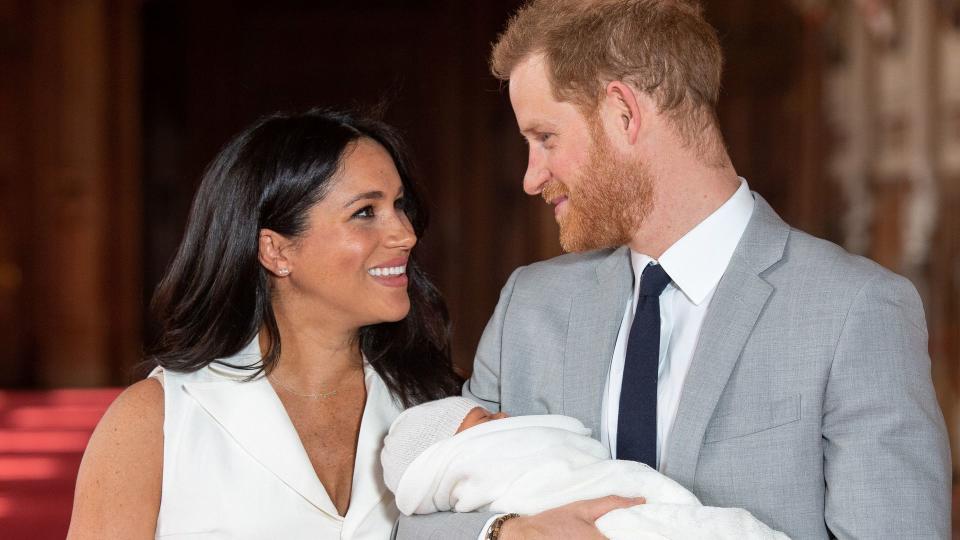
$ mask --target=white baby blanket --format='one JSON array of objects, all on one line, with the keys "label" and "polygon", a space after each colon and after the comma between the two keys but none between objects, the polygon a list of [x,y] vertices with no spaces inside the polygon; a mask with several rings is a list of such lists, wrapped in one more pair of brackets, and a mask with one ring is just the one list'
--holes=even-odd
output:
[{"label": "white baby blanket", "polygon": [[481,424],[432,446],[414,460],[401,478],[395,495],[398,508],[405,514],[423,514],[451,510],[459,512],[486,511],[532,514],[573,502],[610,495],[646,497],[647,504],[607,513],[595,522],[598,528],[607,538],[618,540],[673,539],[787,539],[784,535],[765,526],[745,510],[703,507],[695,496],[677,483],[647,466],[636,462],[611,460],[603,445],[589,436],[590,431],[574,418],[555,415],[506,418]]}]

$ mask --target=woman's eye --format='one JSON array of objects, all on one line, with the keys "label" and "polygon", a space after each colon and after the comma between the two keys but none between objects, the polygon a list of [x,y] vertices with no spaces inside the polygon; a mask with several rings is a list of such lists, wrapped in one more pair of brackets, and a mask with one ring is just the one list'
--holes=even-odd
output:
[{"label": "woman's eye", "polygon": [[408,208],[408,203],[406,199],[402,197],[395,200],[394,205],[395,209],[406,211]]},{"label": "woman's eye", "polygon": [[368,205],[360,209],[353,214],[352,217],[361,218],[371,218],[375,216],[373,206]]}]

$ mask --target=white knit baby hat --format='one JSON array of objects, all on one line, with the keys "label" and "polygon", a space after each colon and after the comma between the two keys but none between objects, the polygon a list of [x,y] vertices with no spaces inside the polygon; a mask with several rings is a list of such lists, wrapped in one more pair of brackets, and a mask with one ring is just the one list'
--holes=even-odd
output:
[{"label": "white knit baby hat", "polygon": [[468,413],[480,405],[469,399],[457,396],[425,403],[408,409],[399,415],[393,423],[384,441],[384,447],[381,454],[381,461],[384,472],[384,480],[388,488],[395,493],[402,477],[409,465],[428,448],[438,442],[453,436]]}]

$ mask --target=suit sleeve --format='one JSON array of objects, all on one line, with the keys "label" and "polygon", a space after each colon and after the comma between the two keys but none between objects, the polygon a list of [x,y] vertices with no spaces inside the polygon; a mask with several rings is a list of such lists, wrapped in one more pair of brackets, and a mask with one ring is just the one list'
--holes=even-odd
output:
[{"label": "suit sleeve", "polygon": [[519,268],[512,274],[503,288],[497,306],[482,335],[475,357],[471,379],[465,382],[463,389],[463,395],[476,401],[492,412],[497,412],[501,411],[500,386],[503,332],[504,323],[509,307],[517,277],[523,268]]},{"label": "suit sleeve", "polygon": [[950,457],[943,417],[933,389],[927,344],[928,338],[922,305],[916,290],[906,279],[886,273],[876,276],[863,287],[852,303],[839,337],[824,397],[822,432],[824,448],[825,502],[825,523],[836,538],[950,538]]},{"label": "suit sleeve", "polygon": [[[502,290],[498,304],[482,335],[475,358],[472,377],[464,384],[463,395],[476,401],[489,410],[496,412],[501,411],[500,388],[502,331],[516,279],[521,269],[517,269],[511,276]],[[489,519],[498,514],[487,512],[461,513],[442,512],[428,515],[401,516],[394,530],[394,539],[399,540],[477,540]]]}]

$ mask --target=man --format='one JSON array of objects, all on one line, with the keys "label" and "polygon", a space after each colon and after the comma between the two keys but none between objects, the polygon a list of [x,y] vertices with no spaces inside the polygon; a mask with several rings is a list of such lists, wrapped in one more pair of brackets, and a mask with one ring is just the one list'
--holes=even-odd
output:
[{"label": "man", "polygon": [[[559,412],[582,420],[617,458],[648,462],[695,493],[705,505],[743,507],[767,524],[796,538],[949,538],[950,468],[944,423],[932,387],[923,309],[911,283],[867,260],[789,227],[736,173],[726,152],[715,114],[723,59],[717,37],[692,0],[533,0],[519,11],[493,49],[492,70],[509,84],[510,99],[530,154],[523,189],[554,206],[564,250],[574,253],[516,270],[504,287],[497,309],[483,335],[464,394],[491,410],[517,415]],[[540,515],[516,517],[481,514],[440,514],[401,519],[397,538],[599,538],[591,521],[608,511],[637,501],[613,498],[577,503]]]}]

